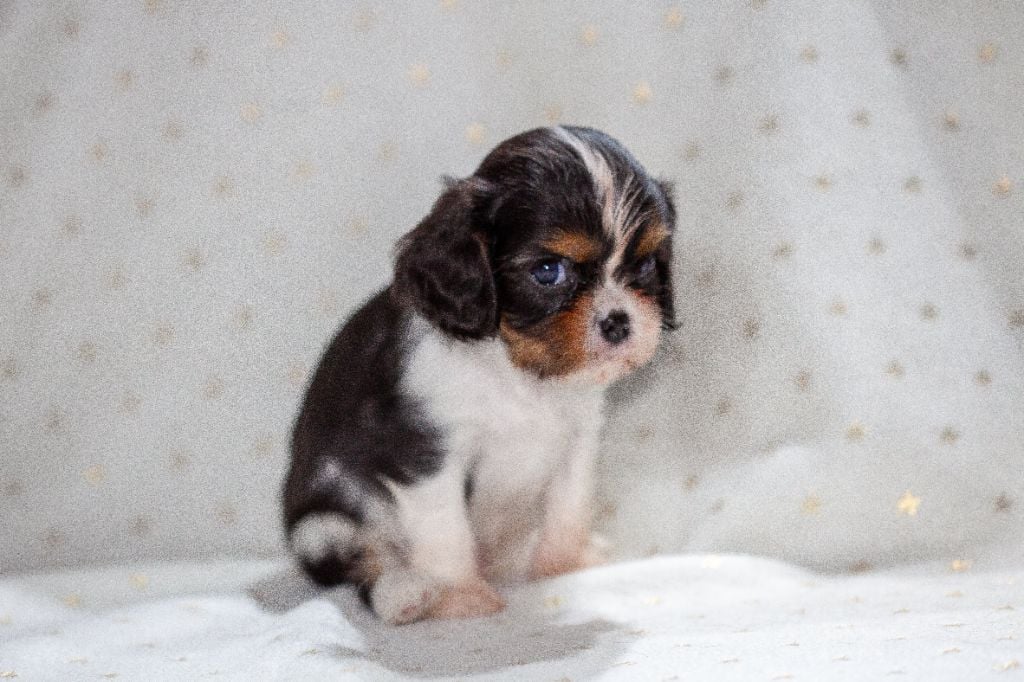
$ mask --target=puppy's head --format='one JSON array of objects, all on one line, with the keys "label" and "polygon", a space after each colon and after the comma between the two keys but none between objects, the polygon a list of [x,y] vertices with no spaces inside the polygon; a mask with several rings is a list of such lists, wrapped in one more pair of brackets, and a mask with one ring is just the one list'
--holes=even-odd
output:
[{"label": "puppy's head", "polygon": [[650,360],[662,330],[672,328],[674,320],[670,266],[675,215],[667,185],[651,179],[632,155],[611,137],[588,128],[558,127],[532,130],[504,141],[489,154],[471,177],[451,182],[428,216],[398,244],[394,292],[447,334],[466,341],[500,335],[514,364],[542,378],[575,375],[605,384]]}]

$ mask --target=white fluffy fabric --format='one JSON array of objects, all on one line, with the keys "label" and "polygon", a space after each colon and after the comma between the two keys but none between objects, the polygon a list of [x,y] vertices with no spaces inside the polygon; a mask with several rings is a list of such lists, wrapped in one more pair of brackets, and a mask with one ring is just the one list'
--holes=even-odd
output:
[{"label": "white fluffy fabric", "polygon": [[611,566],[507,591],[509,610],[493,618],[460,622],[428,622],[393,629],[370,616],[348,590],[317,595],[281,562],[164,564],[0,579],[0,676],[23,680],[136,679],[304,680],[308,679],[637,680],[832,680],[901,679],[951,681],[1017,678],[1024,660],[1020,637],[1024,576],[1019,570],[929,566],[841,578],[826,578],[766,559],[709,555],[657,558]]}]

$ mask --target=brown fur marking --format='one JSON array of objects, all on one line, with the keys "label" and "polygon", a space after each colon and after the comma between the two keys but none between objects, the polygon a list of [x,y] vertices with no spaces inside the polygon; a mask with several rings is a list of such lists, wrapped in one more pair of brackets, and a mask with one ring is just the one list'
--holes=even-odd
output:
[{"label": "brown fur marking", "polygon": [[587,358],[585,343],[588,329],[593,313],[591,295],[586,294],[579,297],[571,308],[565,310],[527,330],[514,330],[503,317],[499,327],[500,335],[507,345],[513,364],[536,374],[541,378],[565,375],[582,366]]},{"label": "brown fur marking", "polygon": [[597,239],[577,232],[562,230],[553,237],[541,243],[545,248],[553,253],[564,257],[578,263],[596,260],[602,254],[602,243]]}]

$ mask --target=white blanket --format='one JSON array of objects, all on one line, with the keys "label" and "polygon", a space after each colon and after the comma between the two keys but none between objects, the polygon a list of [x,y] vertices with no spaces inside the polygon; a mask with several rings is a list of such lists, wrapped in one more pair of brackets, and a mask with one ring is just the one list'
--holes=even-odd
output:
[{"label": "white blanket", "polygon": [[383,625],[364,610],[350,589],[318,594],[281,560],[162,564],[30,575],[0,580],[0,679],[63,680],[116,678],[132,680],[373,679],[415,679],[664,680],[880,680],[884,678],[942,680],[1015,679],[1023,675],[1024,643],[1019,639],[1024,601],[1024,571],[978,571],[965,563],[830,578],[771,561],[742,556],[705,555],[657,558],[617,565],[507,590],[509,609],[493,618],[459,622],[430,622],[395,628]]}]

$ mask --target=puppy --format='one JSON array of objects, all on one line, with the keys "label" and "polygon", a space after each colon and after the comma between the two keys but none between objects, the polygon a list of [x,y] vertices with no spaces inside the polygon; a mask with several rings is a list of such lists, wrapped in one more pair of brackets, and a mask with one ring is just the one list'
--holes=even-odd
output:
[{"label": "puppy", "polygon": [[563,574],[597,561],[590,533],[592,473],[601,424],[604,388],[652,358],[662,331],[674,325],[670,267],[675,214],[667,186],[651,178],[632,155],[610,136],[586,127],[552,127],[523,132],[494,148],[471,177],[450,181],[428,215],[398,243],[393,282],[356,312],[331,341],[312,380],[294,427],[291,464],[284,490],[284,516],[289,546],[312,579],[321,584],[353,583],[378,616],[395,625],[425,618],[475,617],[497,612],[505,603],[492,585]]}]

